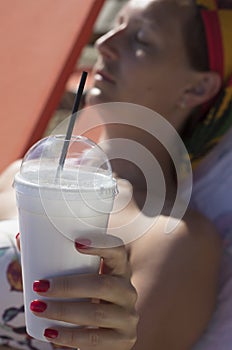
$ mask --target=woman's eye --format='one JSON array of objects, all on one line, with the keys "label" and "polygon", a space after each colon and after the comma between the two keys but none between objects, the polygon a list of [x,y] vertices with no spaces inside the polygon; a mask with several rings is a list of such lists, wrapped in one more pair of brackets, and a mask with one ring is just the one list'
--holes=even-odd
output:
[{"label": "woman's eye", "polygon": [[135,39],[137,43],[141,44],[145,46],[148,46],[149,44],[147,40],[143,34],[139,32],[137,33],[136,34]]}]

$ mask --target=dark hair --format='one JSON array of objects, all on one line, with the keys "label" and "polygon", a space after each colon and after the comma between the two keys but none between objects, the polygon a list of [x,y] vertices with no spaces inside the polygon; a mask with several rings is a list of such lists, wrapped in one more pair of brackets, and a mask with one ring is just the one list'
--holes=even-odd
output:
[{"label": "dark hair", "polygon": [[205,71],[209,70],[209,62],[206,37],[204,26],[199,7],[196,5],[194,0],[176,0],[176,4],[179,6],[179,10],[183,11],[182,31],[187,54],[191,67],[197,70],[201,71]]},{"label": "dark hair", "polygon": [[[209,64],[209,60],[208,53],[206,36],[205,31],[204,24],[201,16],[200,9],[196,4],[195,0],[168,0],[172,2],[175,2],[176,8],[178,12],[181,23],[181,30],[182,30],[186,53],[188,59],[191,67],[197,71],[207,71],[210,69]],[[188,119],[183,127],[182,132],[182,137],[184,134],[184,142],[186,137],[190,137],[196,125],[202,117],[202,111],[200,105],[192,110],[190,114]]]}]

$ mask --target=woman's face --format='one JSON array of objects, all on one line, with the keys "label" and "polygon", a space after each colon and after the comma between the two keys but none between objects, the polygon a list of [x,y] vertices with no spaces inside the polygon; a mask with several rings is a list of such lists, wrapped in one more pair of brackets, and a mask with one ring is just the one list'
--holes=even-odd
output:
[{"label": "woman's face", "polygon": [[126,5],[118,15],[112,30],[99,39],[96,44],[98,52],[98,59],[94,69],[94,80],[93,87],[88,94],[87,101],[90,105],[107,102],[128,102],[142,105],[157,111],[168,119],[173,117],[179,107],[178,104],[191,76],[191,70],[186,55],[181,31],[180,18],[172,5],[172,1],[162,0],[132,0]]}]

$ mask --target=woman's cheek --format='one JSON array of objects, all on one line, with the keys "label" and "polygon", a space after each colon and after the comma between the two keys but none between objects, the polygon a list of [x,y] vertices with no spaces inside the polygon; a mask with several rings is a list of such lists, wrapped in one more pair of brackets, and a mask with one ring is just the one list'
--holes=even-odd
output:
[{"label": "woman's cheek", "polygon": [[146,57],[146,54],[144,50],[142,49],[137,49],[135,53],[136,58],[137,58],[141,59]]}]

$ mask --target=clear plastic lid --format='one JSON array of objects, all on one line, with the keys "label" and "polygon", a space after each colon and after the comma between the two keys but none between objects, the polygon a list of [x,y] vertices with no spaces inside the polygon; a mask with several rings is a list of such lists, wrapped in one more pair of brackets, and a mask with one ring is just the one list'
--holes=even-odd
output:
[{"label": "clear plastic lid", "polygon": [[[64,135],[54,135],[43,139],[38,142],[28,151],[23,159],[18,180],[20,180],[21,184],[38,186],[47,190],[57,188],[62,188],[62,191],[73,191],[76,189],[88,192],[94,189],[102,193],[105,191],[110,194],[109,190],[115,182],[112,176],[112,171],[110,163],[106,155],[100,147],[92,141],[85,137],[79,136],[72,136],[70,142],[66,141]],[[62,170],[60,167],[60,159],[63,147],[65,142],[67,142],[67,153]],[[113,192],[117,191],[114,187]]]}]

